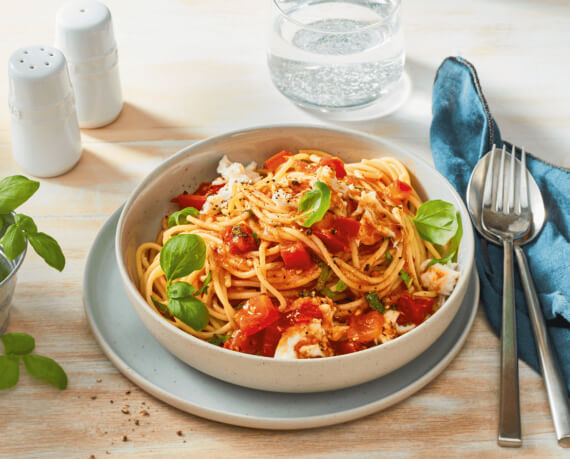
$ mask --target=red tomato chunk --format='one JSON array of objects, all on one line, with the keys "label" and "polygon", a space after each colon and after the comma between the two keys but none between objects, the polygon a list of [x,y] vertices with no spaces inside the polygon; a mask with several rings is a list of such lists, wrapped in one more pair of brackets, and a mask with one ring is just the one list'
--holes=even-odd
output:
[{"label": "red tomato chunk", "polygon": [[288,157],[292,156],[292,153],[285,150],[282,151],[274,155],[265,161],[265,168],[272,172],[274,172],[279,166],[287,161]]},{"label": "red tomato chunk", "polygon": [[347,174],[344,165],[343,161],[336,157],[324,157],[319,161],[319,166],[327,166],[334,170],[337,178],[340,179],[344,178]]},{"label": "red tomato chunk", "polygon": [[297,241],[298,242],[284,243],[280,245],[280,253],[286,268],[291,269],[297,269],[304,270],[309,268],[313,265],[310,256],[305,247],[302,243]]},{"label": "red tomato chunk", "polygon": [[313,230],[313,233],[322,240],[329,249],[333,252],[343,251],[348,252],[349,248],[350,240],[354,238],[358,235],[360,228],[360,222],[346,217],[333,217],[329,213],[323,220],[317,224]]},{"label": "red tomato chunk", "polygon": [[224,234],[223,239],[226,244],[229,244],[229,252],[235,255],[239,255],[257,249],[257,243],[253,235],[253,232],[250,227],[245,224],[241,223],[239,225],[235,225],[231,227],[228,227]]},{"label": "red tomato chunk", "polygon": [[191,194],[185,192],[175,197],[170,201],[177,203],[181,209],[189,207],[193,207],[199,210],[201,210],[209,195],[215,194],[225,185],[221,184],[215,185],[207,182],[202,182],[196,190]]},{"label": "red tomato chunk", "polygon": [[402,325],[410,323],[417,325],[421,324],[425,319],[427,314],[433,313],[433,307],[435,303],[435,298],[416,297],[404,291],[396,303],[401,313],[397,321]]},{"label": "red tomato chunk", "polygon": [[259,295],[249,299],[246,303],[236,314],[234,318],[241,331],[250,336],[256,333],[277,321],[280,318],[278,309],[273,304],[268,295]]},{"label": "red tomato chunk", "polygon": [[347,333],[347,337],[349,341],[355,341],[361,343],[368,343],[379,337],[382,332],[385,320],[383,315],[376,311],[370,311],[370,312],[356,316],[352,316],[349,325],[349,329]]}]

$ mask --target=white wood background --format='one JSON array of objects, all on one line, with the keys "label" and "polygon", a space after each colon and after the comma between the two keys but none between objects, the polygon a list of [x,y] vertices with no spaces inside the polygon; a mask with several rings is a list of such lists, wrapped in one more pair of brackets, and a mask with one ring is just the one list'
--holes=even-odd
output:
[{"label": "white wood background", "polygon": [[[9,331],[27,331],[37,338],[37,352],[58,359],[69,375],[69,388],[61,393],[23,376],[17,388],[0,393],[0,457],[172,456],[221,457],[304,457],[527,456],[565,456],[557,445],[541,378],[522,362],[520,368],[523,442],[521,450],[501,449],[496,444],[498,365],[498,342],[480,311],[465,348],[442,375],[410,399],[382,412],[339,426],[292,432],[272,432],[227,426],[180,412],[144,393],[123,377],[103,355],[86,322],[82,302],[82,278],[86,257],[97,231],[143,177],[162,160],[196,139],[243,127],[280,122],[326,123],[291,104],[272,87],[264,60],[270,0],[106,0],[114,18],[125,107],[118,121],[106,128],[82,131],[84,154],[76,169],[61,177],[43,180],[39,193],[21,209],[36,218],[39,228],[59,239],[67,257],[67,268],[61,274],[47,268],[34,253],[29,252],[21,271]],[[447,55],[462,55],[476,65],[487,99],[504,137],[561,166],[570,167],[570,5],[564,1],[433,1],[407,0],[403,5],[407,55],[407,70],[413,85],[411,96],[397,112],[382,119],[341,124],[390,139],[431,161],[428,136],[431,117],[431,88],[436,69]],[[0,61],[6,64],[10,53],[23,45],[53,43],[55,14],[62,0],[4,0],[0,6]],[[11,155],[7,71],[0,74],[0,177],[21,172]],[[128,403],[131,415],[120,411]],[[145,408],[151,416],[139,415]]]}]

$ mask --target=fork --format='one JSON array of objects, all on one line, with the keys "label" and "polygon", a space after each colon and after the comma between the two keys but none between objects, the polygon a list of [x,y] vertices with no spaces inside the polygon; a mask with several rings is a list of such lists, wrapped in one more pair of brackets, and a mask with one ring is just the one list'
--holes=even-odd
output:
[{"label": "fork", "polygon": [[[515,193],[515,169],[516,163],[514,146],[511,154],[507,158],[506,147],[502,148],[498,173],[495,167],[495,144],[492,151],[486,174],[483,194],[481,223],[485,230],[494,235],[502,241],[504,250],[504,263],[501,342],[500,410],[499,419],[498,444],[502,446],[518,447],[522,444],[520,414],[517,347],[515,313],[513,260],[513,241],[523,236],[531,229],[531,213],[529,207],[528,187],[525,152],[522,150],[517,193]],[[507,159],[509,163],[509,177],[506,176]]]}]

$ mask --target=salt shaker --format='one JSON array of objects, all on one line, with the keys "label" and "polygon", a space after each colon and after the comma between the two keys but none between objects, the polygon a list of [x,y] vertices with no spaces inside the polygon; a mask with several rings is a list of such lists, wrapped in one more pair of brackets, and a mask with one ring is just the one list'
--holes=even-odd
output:
[{"label": "salt shaker", "polygon": [[114,35],[111,13],[105,5],[95,0],[71,0],[62,6],[57,13],[55,46],[62,50],[68,61],[69,71],[76,100],[79,123],[81,128],[98,128],[113,122],[118,116],[123,106],[118,65],[118,53]]},{"label": "salt shaker", "polygon": [[73,167],[81,157],[81,140],[73,93],[65,58],[59,50],[50,46],[38,45],[20,48],[11,55],[8,66],[9,82],[9,106],[11,117],[12,151],[17,162],[26,173],[39,177],[51,177],[63,174]]}]

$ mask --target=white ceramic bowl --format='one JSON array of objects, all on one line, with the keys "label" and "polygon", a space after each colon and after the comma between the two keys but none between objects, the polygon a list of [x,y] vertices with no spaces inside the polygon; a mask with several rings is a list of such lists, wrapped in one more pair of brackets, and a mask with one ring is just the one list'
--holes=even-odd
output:
[{"label": "white ceramic bowl", "polygon": [[[314,392],[344,388],[366,382],[384,375],[404,365],[419,355],[437,340],[453,319],[464,297],[473,265],[474,253],[474,241],[468,213],[460,197],[446,179],[425,162],[411,154],[402,151],[378,138],[350,131],[323,127],[286,125],[255,128],[233,132],[198,142],[182,150],[158,166],[133,192],[124,207],[119,220],[116,237],[116,254],[121,275],[128,297],[140,319],[158,341],[172,353],[191,366],[214,377],[243,386],[270,391],[291,392]],[[441,199],[452,203],[461,213],[464,230],[459,253],[460,278],[451,296],[432,317],[410,332],[388,343],[351,354],[319,359],[285,361],[235,352],[207,343],[184,332],[165,320],[147,304],[137,289],[135,262],[135,251],[140,243],[156,239],[162,217],[175,208],[169,200],[183,191],[195,188],[200,182],[215,179],[218,160],[225,154],[233,161],[248,162],[254,160],[260,164],[271,155],[283,149],[295,151],[300,148],[312,148],[324,150],[349,162],[357,162],[364,158],[383,156],[395,156],[405,164],[413,177],[413,183],[423,199]]]}]

